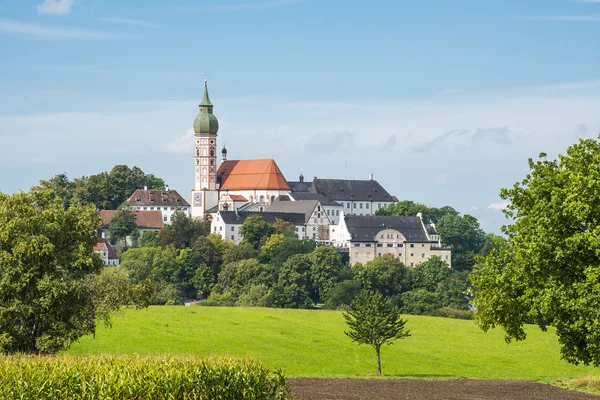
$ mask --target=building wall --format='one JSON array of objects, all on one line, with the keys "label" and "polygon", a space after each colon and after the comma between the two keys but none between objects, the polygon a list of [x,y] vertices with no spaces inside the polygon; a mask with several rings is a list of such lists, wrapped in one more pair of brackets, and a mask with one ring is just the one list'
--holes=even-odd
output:
[{"label": "building wall", "polygon": [[[219,215],[218,213],[213,215],[213,219],[211,225],[211,233],[219,234],[223,240],[230,240],[238,244],[243,240],[243,236],[239,232],[242,224],[226,224]],[[307,230],[306,226],[302,225],[296,225],[296,234],[299,239],[303,239],[307,238]]]},{"label": "building wall", "polygon": [[343,205],[343,211],[345,214],[364,215],[374,215],[378,209],[387,207],[389,204],[393,204],[392,200],[388,202],[370,201],[357,201],[345,200],[331,199]]},{"label": "building wall", "polygon": [[161,211],[164,224],[172,224],[173,214],[179,209],[184,212],[186,216],[190,217],[190,207],[186,206],[181,207],[171,206],[133,206],[129,209],[144,211],[157,210]]}]

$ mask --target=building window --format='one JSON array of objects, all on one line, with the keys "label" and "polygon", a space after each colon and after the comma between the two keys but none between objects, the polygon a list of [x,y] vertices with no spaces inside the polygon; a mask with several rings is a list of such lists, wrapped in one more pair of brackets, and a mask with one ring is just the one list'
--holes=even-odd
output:
[{"label": "building window", "polygon": [[401,251],[398,255],[399,255],[400,258],[402,255]]},{"label": "building window", "polygon": [[379,248],[383,247],[383,244],[379,244],[381,243],[377,244],[378,249]]},{"label": "building window", "polygon": [[363,207],[363,203],[359,203],[359,208],[362,209]]},{"label": "building window", "polygon": [[368,243],[364,246],[369,248],[372,246],[370,245],[372,244]]},{"label": "building window", "polygon": [[163,207],[163,210],[166,211],[168,210],[168,207]]},{"label": "building window", "polygon": [[422,247],[425,247],[425,244],[422,244]]},{"label": "building window", "polygon": [[329,217],[330,213],[330,210],[327,210],[327,214]]},{"label": "building window", "polygon": [[235,226],[231,226],[231,231],[233,232],[235,228],[233,227]]},{"label": "building window", "polygon": [[312,228],[313,232],[316,231],[316,227],[313,226],[313,230]]},{"label": "building window", "polygon": [[265,199],[265,198],[262,194],[259,199],[260,204],[261,203],[264,203]]},{"label": "building window", "polygon": [[381,253],[378,253],[378,257],[381,257]]},{"label": "building window", "polygon": [[250,202],[253,202],[254,200],[253,196],[251,194],[250,198]]},{"label": "building window", "polygon": [[142,208],[145,210],[147,210],[147,207]]},{"label": "building window", "polygon": [[414,257],[414,253],[410,253],[410,256],[413,257]]},{"label": "building window", "polygon": [[448,260],[448,255],[447,256],[446,254],[445,259]]},{"label": "building window", "polygon": [[347,208],[351,208],[350,203],[347,203]]},{"label": "building window", "polygon": [[271,202],[272,204],[275,200],[275,196],[273,194],[271,197]]},{"label": "building window", "polygon": [[355,242],[354,247],[360,247],[360,243],[356,243]]},{"label": "building window", "polygon": [[354,202],[353,207],[354,208],[356,208],[356,204]]},{"label": "building window", "polygon": [[382,206],[380,202],[378,205],[378,208],[382,208],[380,207]]},{"label": "building window", "polygon": [[317,217],[320,218],[321,217],[320,213],[321,212],[317,213]]},{"label": "building window", "polygon": [[302,232],[305,232],[305,227],[302,227]]},{"label": "building window", "polygon": [[219,231],[222,231],[222,226],[220,226],[219,229]]},{"label": "building window", "polygon": [[421,256],[421,258],[425,258],[425,253],[422,253]]},{"label": "building window", "polygon": [[369,203],[366,203],[365,206],[366,209],[369,209]]},{"label": "building window", "polygon": [[234,235],[231,235],[231,240],[234,240]]},{"label": "building window", "polygon": [[314,223],[317,223],[317,218],[314,218]]},{"label": "building window", "polygon": [[410,246],[410,248],[414,248],[414,244],[411,243]]},{"label": "building window", "polygon": [[170,210],[173,211],[174,209],[174,207],[170,207]]},{"label": "building window", "polygon": [[170,220],[172,223],[173,219],[173,215],[170,216]]},{"label": "building window", "polygon": [[321,211],[321,207],[319,206],[317,206],[317,210],[320,211]]},{"label": "building window", "polygon": [[163,219],[165,223],[166,221],[167,223],[167,215],[164,215]]},{"label": "building window", "polygon": [[412,262],[410,263],[411,267],[414,267],[414,262]]},{"label": "building window", "polygon": [[393,244],[389,243],[391,244],[387,244],[387,247],[391,247],[389,248],[393,247]]},{"label": "building window", "polygon": [[398,246],[396,247],[402,248],[403,246],[403,244],[401,243],[396,245]]},{"label": "building window", "polygon": [[339,210],[336,210],[336,216],[339,216]]}]

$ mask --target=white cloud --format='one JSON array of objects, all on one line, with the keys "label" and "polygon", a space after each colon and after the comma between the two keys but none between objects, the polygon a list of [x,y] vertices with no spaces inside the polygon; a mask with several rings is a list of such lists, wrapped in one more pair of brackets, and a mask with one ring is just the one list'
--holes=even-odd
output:
[{"label": "white cloud", "polygon": [[193,136],[194,138],[194,132],[193,128],[189,128],[185,134],[178,138],[176,138],[169,143],[164,150],[164,151],[168,153],[179,154],[192,154],[194,147]]},{"label": "white cloud", "polygon": [[488,209],[497,210],[503,210],[509,206],[507,205],[511,204],[507,201],[499,201],[501,202],[496,202],[491,204],[487,207]]},{"label": "white cloud", "polygon": [[44,0],[44,2],[37,6],[37,11],[42,14],[61,15],[65,15],[69,13],[74,3],[74,0]]},{"label": "white cloud", "polygon": [[0,19],[0,33],[13,34],[27,36],[39,39],[63,39],[86,40],[96,40],[114,37],[112,35],[100,32],[93,31],[55,27],[33,23],[20,22],[4,19]]}]

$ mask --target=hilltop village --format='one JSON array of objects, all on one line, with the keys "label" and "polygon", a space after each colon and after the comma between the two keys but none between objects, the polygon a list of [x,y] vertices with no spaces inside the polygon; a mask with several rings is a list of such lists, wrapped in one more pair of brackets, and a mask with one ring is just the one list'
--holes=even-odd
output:
[{"label": "hilltop village", "polygon": [[[194,183],[188,201],[179,193],[166,187],[162,190],[138,189],[127,199],[127,204],[136,214],[136,224],[140,232],[157,231],[173,221],[174,214],[178,209],[191,218],[211,218],[211,232],[236,243],[242,242],[240,228],[248,216],[260,215],[269,223],[281,220],[294,224],[298,239],[313,239],[318,245],[334,247],[338,251],[347,253],[351,264],[368,262],[385,254],[391,254],[407,266],[414,266],[434,256],[451,266],[451,249],[444,246],[434,224],[427,224],[420,213],[413,216],[376,216],[376,211],[399,201],[371,176],[366,180],[351,180],[315,178],[308,182],[301,173],[297,180],[287,180],[274,159],[252,159],[242,160],[230,159],[226,148],[222,146],[218,159],[218,137],[219,125],[205,80],[204,94],[194,123],[194,151],[193,155]],[[105,264],[119,265],[115,250],[105,239],[94,248],[103,258]],[[104,238],[116,210],[102,210]]]}]

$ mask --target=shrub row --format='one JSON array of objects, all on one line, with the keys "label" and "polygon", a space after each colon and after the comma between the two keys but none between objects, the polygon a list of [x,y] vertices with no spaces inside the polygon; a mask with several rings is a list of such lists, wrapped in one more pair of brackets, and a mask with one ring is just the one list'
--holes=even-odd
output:
[{"label": "shrub row", "polygon": [[99,399],[278,399],[285,399],[290,390],[280,370],[273,372],[255,361],[223,358],[203,360],[191,357],[180,357],[170,356],[152,357],[106,356],[79,358],[68,357],[14,356],[0,358],[0,399],[69,399],[90,400]]}]

